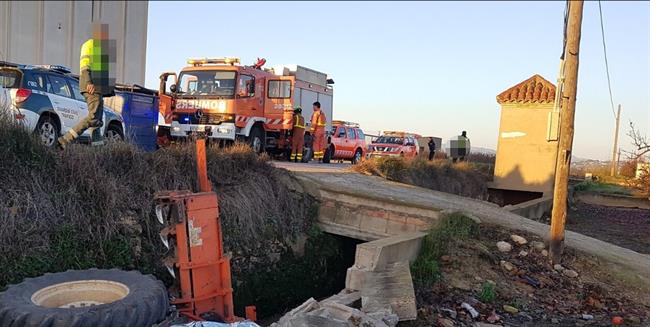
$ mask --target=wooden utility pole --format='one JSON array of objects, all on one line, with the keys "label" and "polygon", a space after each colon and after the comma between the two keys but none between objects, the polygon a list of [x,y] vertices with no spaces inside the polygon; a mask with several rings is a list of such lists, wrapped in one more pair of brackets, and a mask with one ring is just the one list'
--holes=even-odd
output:
[{"label": "wooden utility pole", "polygon": [[617,172],[617,162],[616,158],[618,147],[618,141],[619,129],[621,110],[621,106],[619,103],[616,118],[616,123],[614,139],[614,143],[612,157],[610,176],[615,176]]},{"label": "wooden utility pole", "polygon": [[583,7],[583,1],[569,1],[568,19],[566,36],[567,40],[564,51],[565,59],[565,83],[563,89],[560,116],[560,133],[556,166],[552,215],[550,234],[550,258],[555,263],[560,262],[563,246],[566,216],[568,185],[568,179],[571,160],[574,131],[575,106],[576,100],[580,41]]}]

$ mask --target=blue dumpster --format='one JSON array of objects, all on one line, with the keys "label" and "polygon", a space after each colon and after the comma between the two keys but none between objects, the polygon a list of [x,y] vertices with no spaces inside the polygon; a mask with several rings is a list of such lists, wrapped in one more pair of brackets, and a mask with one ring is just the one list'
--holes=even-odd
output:
[{"label": "blue dumpster", "polygon": [[123,116],[125,127],[125,137],[128,142],[135,144],[142,149],[146,151],[154,151],[157,149],[156,140],[156,128],[158,121],[158,92],[138,85],[126,85],[118,84],[115,88],[115,96],[105,98],[105,105]]}]

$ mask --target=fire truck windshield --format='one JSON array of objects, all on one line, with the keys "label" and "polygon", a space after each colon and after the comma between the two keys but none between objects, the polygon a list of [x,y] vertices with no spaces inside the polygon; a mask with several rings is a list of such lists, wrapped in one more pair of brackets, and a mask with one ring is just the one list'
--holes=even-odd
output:
[{"label": "fire truck windshield", "polygon": [[397,144],[402,145],[403,143],[403,138],[399,137],[380,136],[374,143],[393,144]]},{"label": "fire truck windshield", "polygon": [[178,80],[177,91],[179,97],[183,97],[187,96],[191,97],[216,96],[226,98],[233,98],[235,93],[235,71],[218,71],[193,71],[181,72]]}]

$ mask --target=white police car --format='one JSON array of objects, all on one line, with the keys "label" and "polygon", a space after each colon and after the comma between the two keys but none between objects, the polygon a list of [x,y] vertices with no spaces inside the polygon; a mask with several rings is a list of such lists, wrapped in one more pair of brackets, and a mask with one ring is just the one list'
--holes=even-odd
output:
[{"label": "white police car", "polygon": [[[84,98],[79,89],[78,78],[70,73],[69,69],[61,66],[47,65],[22,65],[0,62],[0,86],[8,90],[11,98],[9,113],[14,119],[39,135],[45,145],[49,147],[55,146],[57,138],[64,134],[81,120],[87,116],[88,112],[87,105]],[[104,106],[102,133],[109,139],[124,139],[124,123],[121,115]],[[87,130],[80,136],[80,140],[89,140],[91,131]]]}]

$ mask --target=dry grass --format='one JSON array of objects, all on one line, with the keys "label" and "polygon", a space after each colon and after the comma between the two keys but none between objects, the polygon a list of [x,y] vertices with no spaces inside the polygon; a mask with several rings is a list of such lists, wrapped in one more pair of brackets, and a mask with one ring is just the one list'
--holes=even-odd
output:
[{"label": "dry grass", "polygon": [[[194,153],[192,146],[178,146],[150,153],[143,152],[129,144],[117,143],[98,148],[74,145],[61,152],[54,152],[42,147],[37,139],[22,129],[5,122],[0,122],[0,234],[0,289],[25,277],[40,275],[45,272],[94,267],[117,267],[157,273],[160,277],[166,277],[159,264],[164,251],[157,236],[160,226],[155,220],[153,194],[158,191],[192,189],[196,179]],[[208,148],[209,175],[214,189],[218,194],[226,249],[233,252],[234,259],[233,270],[245,269],[246,259],[252,256],[263,256],[268,243],[285,244],[293,237],[308,230],[313,216],[313,200],[291,191],[281,182],[287,172],[271,168],[265,157],[256,156],[243,144],[224,149]]]},{"label": "dry grass", "polygon": [[440,191],[483,200],[487,199],[487,183],[491,176],[485,170],[485,165],[463,162],[453,164],[446,160],[427,161],[419,158],[414,160],[406,160],[402,158],[377,158],[366,160],[355,166],[353,170],[363,173],[383,177],[387,179]]}]

